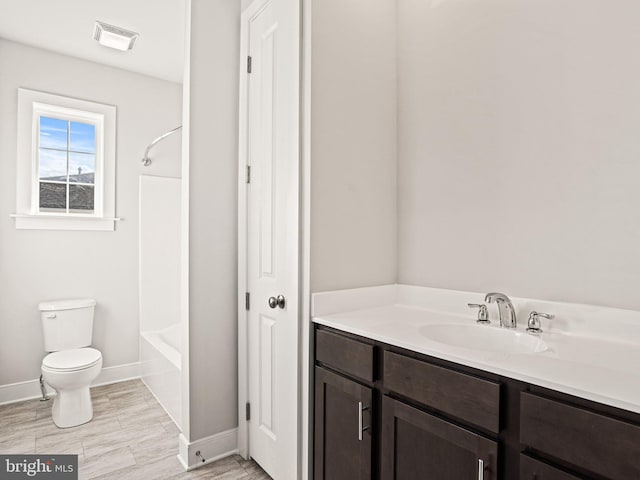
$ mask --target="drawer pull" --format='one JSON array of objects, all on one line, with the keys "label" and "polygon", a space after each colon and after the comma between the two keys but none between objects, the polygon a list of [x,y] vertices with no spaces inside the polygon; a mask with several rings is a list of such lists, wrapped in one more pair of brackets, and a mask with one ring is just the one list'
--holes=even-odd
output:
[{"label": "drawer pull", "polygon": [[484,463],[482,459],[478,459],[478,479],[476,480],[484,480]]},{"label": "drawer pull", "polygon": [[368,408],[370,407],[365,407],[363,406],[363,402],[359,401],[358,404],[358,440],[361,441],[363,440],[363,435],[364,431],[369,430],[371,426],[363,426],[363,412],[370,409]]}]

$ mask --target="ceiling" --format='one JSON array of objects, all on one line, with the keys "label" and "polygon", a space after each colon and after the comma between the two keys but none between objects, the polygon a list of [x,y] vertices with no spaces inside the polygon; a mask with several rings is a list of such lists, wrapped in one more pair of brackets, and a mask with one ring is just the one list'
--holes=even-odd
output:
[{"label": "ceiling", "polygon": [[[0,37],[25,44],[84,59],[174,82],[182,83],[184,59],[185,0],[0,0]],[[133,51],[122,52],[99,45],[92,37],[94,24],[97,20],[140,33]]]}]

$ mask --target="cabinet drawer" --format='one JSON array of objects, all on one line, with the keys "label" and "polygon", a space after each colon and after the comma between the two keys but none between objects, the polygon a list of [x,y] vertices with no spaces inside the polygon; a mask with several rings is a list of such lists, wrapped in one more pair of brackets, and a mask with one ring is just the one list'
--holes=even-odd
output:
[{"label": "cabinet drawer", "polygon": [[521,443],[539,452],[564,461],[613,480],[627,480],[640,477],[640,427],[636,425],[559,402],[523,392],[521,396],[521,410],[520,439]]},{"label": "cabinet drawer", "polygon": [[373,381],[373,346],[346,337],[338,334],[321,330],[316,330],[316,359],[317,361],[346,373],[370,382]]},{"label": "cabinet drawer", "polygon": [[392,391],[494,433],[499,433],[500,383],[485,380],[390,352],[384,351],[384,369],[383,380],[385,387]]},{"label": "cabinet drawer", "polygon": [[520,480],[580,480],[580,477],[575,476],[558,469],[525,455],[520,454]]}]

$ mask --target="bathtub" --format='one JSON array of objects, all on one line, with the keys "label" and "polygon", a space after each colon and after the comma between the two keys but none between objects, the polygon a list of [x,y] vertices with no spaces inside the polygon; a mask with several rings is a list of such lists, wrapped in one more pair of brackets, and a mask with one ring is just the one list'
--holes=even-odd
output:
[{"label": "bathtub", "polygon": [[180,351],[182,324],[176,323],[160,330],[141,332],[140,337],[140,354],[142,370],[142,380],[152,392],[179,428],[181,428],[181,377],[182,357]]}]

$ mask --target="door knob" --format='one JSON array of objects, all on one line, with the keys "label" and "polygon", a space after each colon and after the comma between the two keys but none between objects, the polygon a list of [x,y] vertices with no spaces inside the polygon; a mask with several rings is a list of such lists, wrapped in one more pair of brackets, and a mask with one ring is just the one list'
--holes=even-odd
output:
[{"label": "door knob", "polygon": [[277,297],[273,297],[273,296],[268,299],[268,303],[270,308],[274,309],[278,306],[281,310],[285,308],[285,303],[286,301],[284,296],[282,295],[278,295]]}]

